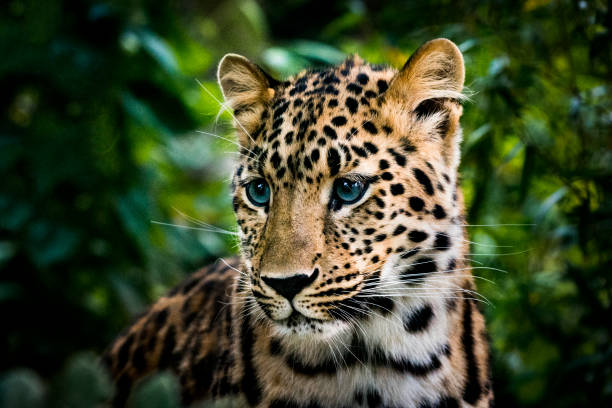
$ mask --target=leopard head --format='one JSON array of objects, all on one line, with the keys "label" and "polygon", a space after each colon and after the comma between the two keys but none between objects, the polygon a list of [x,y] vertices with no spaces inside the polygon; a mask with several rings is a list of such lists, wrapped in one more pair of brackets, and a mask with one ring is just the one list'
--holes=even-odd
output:
[{"label": "leopard head", "polygon": [[435,289],[445,289],[437,275],[456,273],[458,255],[463,243],[460,221],[462,203],[457,191],[457,171],[461,133],[459,124],[464,76],[463,58],[457,47],[447,39],[437,39],[424,44],[410,58],[401,70],[367,64],[355,55],[336,67],[302,72],[286,81],[277,81],[244,57],[228,53],[219,64],[218,78],[227,105],[233,109],[240,148],[240,158],[232,181],[233,201],[246,271],[245,292],[280,332],[289,335],[327,335],[346,329],[374,313],[392,310],[396,302],[410,300],[424,282]]}]

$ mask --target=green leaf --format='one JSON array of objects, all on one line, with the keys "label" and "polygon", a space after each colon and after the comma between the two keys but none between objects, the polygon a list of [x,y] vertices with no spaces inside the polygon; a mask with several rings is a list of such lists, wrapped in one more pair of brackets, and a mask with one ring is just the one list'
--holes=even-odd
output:
[{"label": "green leaf", "polygon": [[149,128],[157,130],[157,133],[153,133],[152,136],[159,135],[168,136],[172,133],[159,119],[151,108],[143,101],[137,98],[132,94],[128,92],[124,92],[122,95],[122,104],[125,111],[140,124]]},{"label": "green leaf", "polygon": [[317,64],[333,65],[341,63],[346,58],[346,54],[334,47],[322,43],[311,41],[299,40],[301,41],[295,41],[289,48],[292,52]]},{"label": "green leaf", "polygon": [[31,225],[28,231],[28,251],[32,259],[41,267],[47,266],[54,263],[64,260],[74,253],[79,243],[79,234],[71,228],[64,225],[60,225],[47,221],[37,221]]},{"label": "green leaf", "polygon": [[38,408],[44,406],[45,388],[41,380],[36,373],[28,369],[21,368],[11,371],[4,375],[0,381],[0,406],[10,408]]},{"label": "green leaf", "polygon": [[163,39],[158,36],[152,31],[144,29],[140,29],[136,31],[143,47],[160,66],[169,74],[176,77],[179,73],[179,66],[171,46]]},{"label": "green leaf", "polygon": [[156,374],[139,384],[133,392],[128,402],[128,408],[176,408],[180,407],[180,396],[179,391],[180,387],[177,378],[172,374],[168,372]]},{"label": "green leaf", "polygon": [[553,193],[544,200],[537,209],[536,213],[534,218],[540,222],[545,218],[548,213],[549,213],[556,203],[564,197],[568,191],[566,186],[560,188]]},{"label": "green leaf", "polygon": [[97,356],[92,353],[82,353],[76,355],[69,359],[63,371],[54,383],[51,400],[54,406],[64,408],[97,407],[110,400],[113,394],[113,386],[109,376],[105,369],[101,365]]}]

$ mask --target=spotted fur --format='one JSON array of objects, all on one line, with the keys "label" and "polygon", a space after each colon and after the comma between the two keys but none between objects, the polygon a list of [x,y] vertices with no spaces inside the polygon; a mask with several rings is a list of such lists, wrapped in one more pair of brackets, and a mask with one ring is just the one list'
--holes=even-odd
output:
[{"label": "spotted fur", "polygon": [[[485,325],[479,309],[469,263],[463,204],[457,173],[461,135],[459,124],[464,76],[463,59],[455,44],[440,38],[423,45],[399,72],[389,67],[370,65],[353,56],[337,67],[301,73],[285,82],[276,81],[243,57],[229,54],[221,61],[218,76],[227,103],[234,111],[241,156],[232,181],[233,201],[241,243],[241,258],[218,263],[197,273],[155,305],[114,342],[104,357],[119,386],[115,403],[122,406],[135,382],[158,369],[171,369],[179,375],[184,404],[202,400],[247,407],[486,407],[492,404]],[[368,184],[367,192],[357,202],[347,205],[334,198],[333,181],[348,176]],[[271,198],[265,206],[255,206],[245,192],[249,181],[262,178],[270,185]]]}]

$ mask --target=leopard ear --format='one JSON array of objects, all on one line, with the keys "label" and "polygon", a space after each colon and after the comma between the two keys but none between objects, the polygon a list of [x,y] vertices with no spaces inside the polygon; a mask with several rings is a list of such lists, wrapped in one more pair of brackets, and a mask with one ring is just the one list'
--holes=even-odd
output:
[{"label": "leopard ear", "polygon": [[239,135],[239,140],[242,146],[248,146],[252,143],[253,135],[260,123],[262,114],[268,102],[274,97],[277,81],[264,72],[261,68],[244,57],[236,54],[226,54],[219,63],[217,74],[218,82],[220,86],[227,106],[234,110],[235,121],[234,125]]},{"label": "leopard ear", "polygon": [[397,75],[393,78],[385,95],[386,99],[394,99],[396,103],[401,101],[409,111],[414,111],[426,100],[446,99],[460,100],[465,99],[461,92],[463,88],[465,74],[463,57],[457,46],[449,40],[442,38],[429,41],[416,50]]},{"label": "leopard ear", "polygon": [[448,39],[439,38],[430,41],[422,45],[409,59],[404,66],[392,79],[388,90],[383,94],[384,104],[396,111],[409,112],[417,122],[421,136],[426,135],[425,139],[438,145],[442,156],[450,166],[456,168],[459,161],[459,145],[461,141],[461,132],[459,121],[463,109],[459,102],[466,97],[462,93],[465,76],[464,62],[462,54],[456,45]]}]

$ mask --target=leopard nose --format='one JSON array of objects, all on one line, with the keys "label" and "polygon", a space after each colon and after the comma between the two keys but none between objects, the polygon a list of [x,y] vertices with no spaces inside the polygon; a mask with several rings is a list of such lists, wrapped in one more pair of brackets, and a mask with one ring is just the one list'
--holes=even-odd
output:
[{"label": "leopard nose", "polygon": [[303,289],[312,283],[318,277],[318,269],[316,269],[310,276],[305,274],[297,274],[292,276],[280,278],[274,278],[262,276],[262,280],[268,285],[273,288],[276,292],[290,301]]}]

